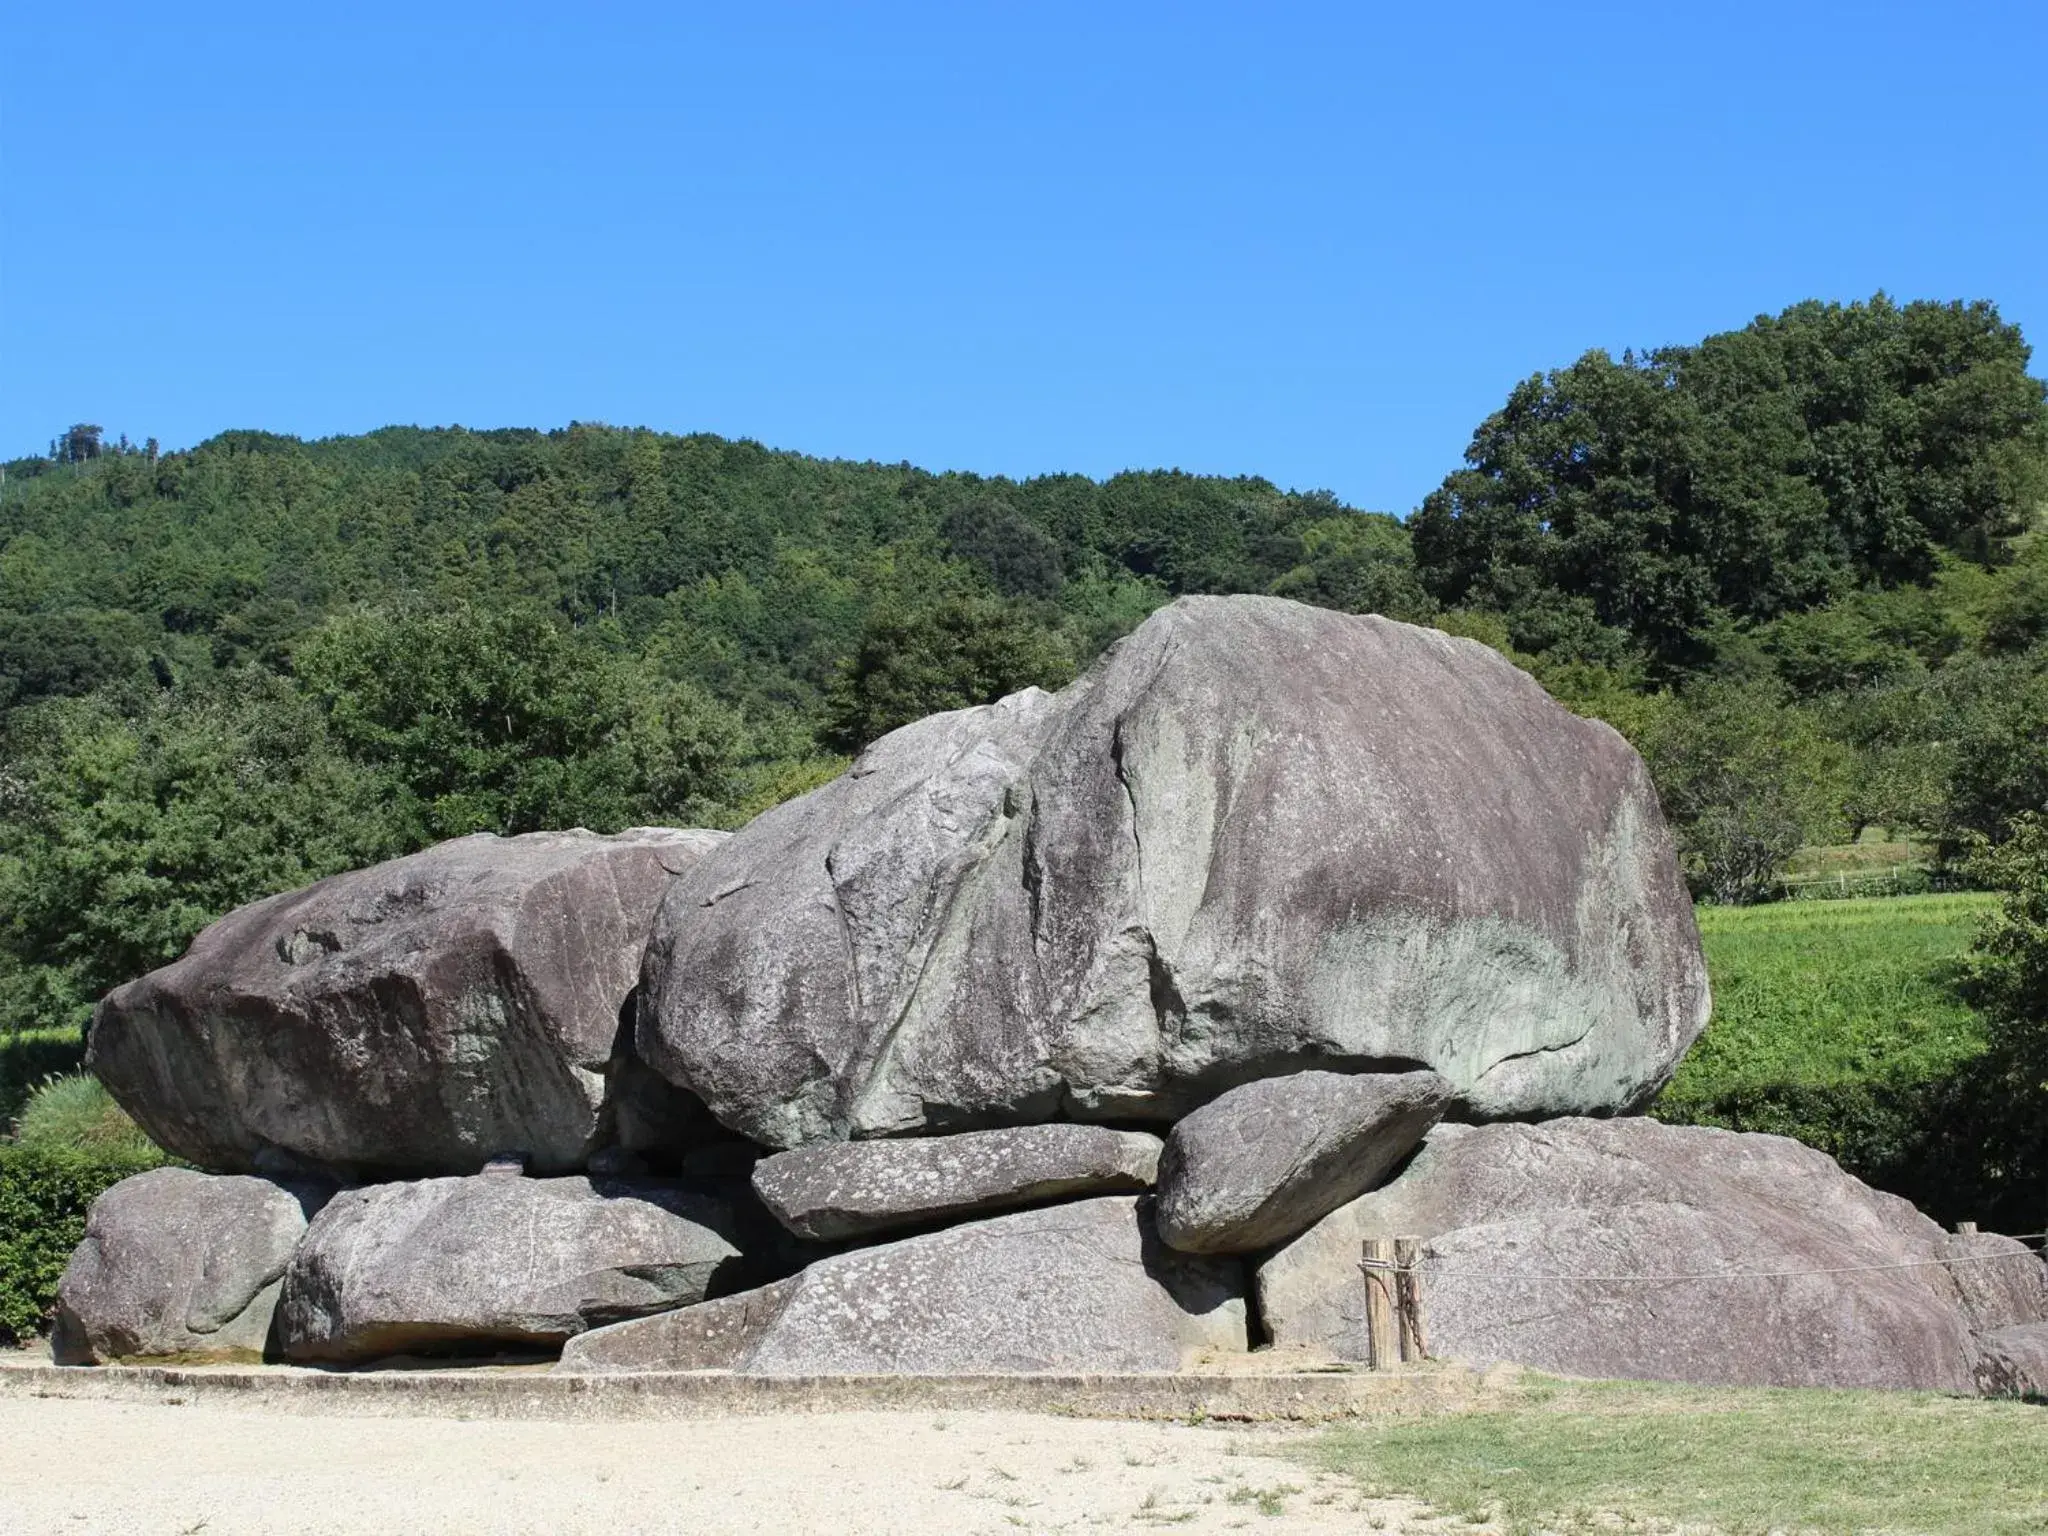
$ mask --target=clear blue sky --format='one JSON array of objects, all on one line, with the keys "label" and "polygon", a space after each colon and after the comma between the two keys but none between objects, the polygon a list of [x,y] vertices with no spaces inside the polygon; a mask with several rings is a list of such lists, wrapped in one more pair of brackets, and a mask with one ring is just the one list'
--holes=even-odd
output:
[{"label": "clear blue sky", "polygon": [[1401,511],[1434,485],[1515,379],[1586,350],[1691,340],[1808,296],[1985,297],[2048,343],[2048,3],[1893,4],[990,4],[222,5],[14,5],[0,26],[0,455],[32,453],[76,419],[180,447],[232,426],[319,436],[398,422],[554,426],[578,419],[740,435],[807,452],[1011,474],[1161,466],[1254,474]]}]

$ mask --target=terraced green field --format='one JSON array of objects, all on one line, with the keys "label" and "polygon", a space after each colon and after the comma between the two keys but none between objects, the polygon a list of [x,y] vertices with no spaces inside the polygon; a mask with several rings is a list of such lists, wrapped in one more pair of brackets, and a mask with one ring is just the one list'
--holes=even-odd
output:
[{"label": "terraced green field", "polygon": [[1945,1220],[1972,1217],[1968,1190],[1956,1188],[1955,1148],[1937,1148],[1943,1095],[1985,1047],[1980,1021],[1951,987],[1955,966],[1974,938],[1977,920],[1996,903],[1988,894],[1964,893],[1701,909],[1700,922],[1714,993],[1714,1019],[1652,1111],[1666,1120],[1793,1135],[1832,1154],[1860,1176],[1924,1204]]}]

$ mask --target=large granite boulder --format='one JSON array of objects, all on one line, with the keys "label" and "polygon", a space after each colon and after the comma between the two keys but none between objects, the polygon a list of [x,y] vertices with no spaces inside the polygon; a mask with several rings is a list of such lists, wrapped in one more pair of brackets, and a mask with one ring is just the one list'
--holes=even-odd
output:
[{"label": "large granite boulder", "polygon": [[1274,1343],[1353,1360],[1366,1358],[1360,1243],[1367,1237],[1424,1237],[1423,1299],[1433,1355],[1476,1362],[1513,1361],[1562,1374],[1728,1384],[1973,1390],[1974,1342],[1957,1283],[1942,1263],[1945,1233],[1905,1202],[1862,1185],[1824,1155],[1782,1137],[1663,1125],[1650,1119],[1565,1119],[1539,1124],[1440,1125],[1398,1179],[1334,1212],[1260,1266],[1257,1280],[1260,1309]]},{"label": "large granite boulder", "polygon": [[253,1362],[265,1355],[283,1271],[308,1222],[301,1196],[264,1179],[214,1175],[180,1168],[158,1168],[124,1180],[102,1193],[89,1211],[85,1235],[60,1280],[53,1354],[60,1365],[146,1360]]},{"label": "large granite boulder", "polygon": [[1450,1084],[1433,1072],[1351,1075],[1305,1071],[1234,1088],[1180,1121],[1173,1129],[1161,1158],[1155,1218],[1163,1241],[1188,1252],[1248,1253],[1292,1238],[1331,1211],[1379,1185],[1440,1119],[1452,1095]]},{"label": "large granite boulder", "polygon": [[666,1183],[593,1182],[583,1177],[528,1179],[513,1174],[373,1185],[342,1192],[315,1218],[286,1271],[277,1332],[284,1356],[298,1362],[350,1362],[403,1353],[470,1352],[494,1348],[549,1349],[587,1328],[699,1301],[740,1266],[727,1207]]},{"label": "large granite boulder", "polygon": [[[631,1067],[618,1046],[621,1008],[635,984],[653,912],[668,885],[722,840],[720,833],[641,829],[610,837],[570,831],[501,838],[483,833],[239,908],[201,933],[183,959],[113,991],[98,1008],[91,1036],[90,1067],[157,1143],[195,1164],[230,1171],[320,1170],[345,1178],[476,1171],[493,1153],[520,1152],[543,1172],[571,1171],[611,1135],[607,1080]],[[691,1103],[666,1086],[634,1095],[642,1124],[661,1113],[644,1102],[665,1095],[680,1120]]]},{"label": "large granite boulder", "polygon": [[826,1374],[1063,1371],[1152,1372],[1181,1370],[1206,1352],[1242,1352],[1247,1343],[1241,1269],[1235,1261],[1179,1255],[1155,1241],[1136,1196],[1098,1198],[1002,1216],[819,1260],[796,1276],[761,1289],[582,1335],[565,1347],[560,1370],[589,1372],[719,1370],[766,1374]]},{"label": "large granite boulder", "polygon": [[766,1206],[795,1236],[822,1241],[852,1238],[1055,1200],[1147,1190],[1154,1183],[1162,1143],[1150,1134],[1074,1124],[1050,1124],[939,1136],[845,1143],[821,1143],[765,1157],[752,1169],[753,1188]]},{"label": "large granite boulder", "polygon": [[930,718],[879,739],[842,778],[760,817],[680,878],[664,900],[648,955],[637,1036],[644,1059],[739,1132],[771,1146],[1060,1120],[1169,1122],[1236,1084],[1311,1065],[1351,1072],[1431,1067],[1478,1117],[1618,1111],[1646,1101],[1705,1022],[1709,1000],[1693,916],[1649,778],[1636,754],[1606,725],[1573,716],[1492,650],[1429,630],[1266,598],[1186,598],[1157,613],[1069,689]]}]

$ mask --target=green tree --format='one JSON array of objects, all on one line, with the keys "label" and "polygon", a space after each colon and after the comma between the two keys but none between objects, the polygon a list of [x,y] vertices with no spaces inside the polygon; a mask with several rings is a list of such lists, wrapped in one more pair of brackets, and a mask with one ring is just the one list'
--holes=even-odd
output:
[{"label": "green tree", "polygon": [[1943,723],[1949,771],[1941,828],[1945,844],[1952,851],[2001,840],[2017,818],[2048,809],[2048,652],[2033,652],[2016,659],[1959,670],[1958,680],[1971,686],[1948,689],[1949,713]]},{"label": "green tree", "polygon": [[52,613],[0,613],[0,712],[46,698],[81,695],[104,683],[137,677],[144,672],[152,638],[150,627],[134,615],[116,611],[70,610]]},{"label": "green tree", "polygon": [[1273,582],[1272,593],[1311,604],[1356,613],[1373,613],[1409,621],[1427,621],[1436,607],[1417,579],[1408,531],[1394,519],[1381,514],[1355,513],[1304,523],[1298,531],[1303,561]]},{"label": "green tree", "polygon": [[1057,633],[1049,633],[1025,607],[982,599],[956,597],[907,612],[879,609],[865,627],[855,651],[829,692],[821,740],[836,750],[853,752],[887,732],[932,713],[988,703],[1028,686],[1060,687],[1074,675],[1074,657]]},{"label": "green tree", "polygon": [[1949,550],[1986,562],[2029,523],[2048,483],[2048,389],[2026,372],[2030,350],[1989,304],[1894,304],[1881,294],[1864,305],[1802,304],[1698,344],[1620,358],[1593,351],[1569,367],[1525,380],[1475,433],[1463,468],[1448,477],[1412,520],[1422,580],[1441,602],[1515,613],[1551,593],[1586,600],[1598,622],[1626,630],[1666,667],[1691,668],[1707,660],[1701,639],[1721,616],[1763,621],[1820,605],[1855,586],[1929,581]]},{"label": "green tree", "polygon": [[321,714],[283,679],[252,669],[143,697],[127,710],[110,694],[54,701],[9,715],[0,775],[0,1028],[79,1023],[102,991],[177,957],[201,927],[238,905],[398,851],[382,782],[335,750]]},{"label": "green tree", "polygon": [[948,548],[956,557],[981,569],[998,592],[1007,597],[1056,598],[1065,579],[1058,544],[1007,502],[992,495],[980,493],[952,509],[941,529]]},{"label": "green tree", "polygon": [[1822,735],[1809,717],[1759,688],[1711,683],[1695,688],[1649,723],[1639,744],[1651,769],[1666,814],[1677,836],[1682,864],[1697,896],[1723,903],[1749,903],[1767,897],[1787,859],[1807,841],[1826,841],[1839,834],[1850,765],[1846,750]]},{"label": "green tree", "polygon": [[478,831],[510,833],[576,826],[611,832],[658,814],[709,811],[723,801],[742,730],[732,713],[695,688],[655,681],[539,606],[513,605],[408,613],[364,612],[335,621],[301,643],[297,671],[326,708],[331,733],[350,755],[387,773],[396,788],[395,810],[409,845]]}]

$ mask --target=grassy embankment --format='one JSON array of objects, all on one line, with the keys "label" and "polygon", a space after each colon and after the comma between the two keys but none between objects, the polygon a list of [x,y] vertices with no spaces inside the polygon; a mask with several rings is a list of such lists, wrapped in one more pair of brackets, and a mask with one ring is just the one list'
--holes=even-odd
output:
[{"label": "grassy embankment", "polygon": [[2026,1403],[1958,1400],[1928,1394],[1698,1388],[1632,1383],[1567,1383],[1529,1377],[1493,1409],[1337,1428],[1309,1443],[1303,1455],[1317,1466],[1346,1475],[1374,1494],[1416,1496],[1446,1515],[1498,1522],[1514,1533],[1709,1530],[1720,1536],[1761,1536],[1764,1532],[1921,1533],[1925,1536],[2009,1536],[2048,1529],[2048,1409]]},{"label": "grassy embankment", "polygon": [[1700,922],[1714,993],[1714,1019],[1652,1111],[1668,1120],[1790,1135],[1830,1153],[1864,1178],[1914,1199],[1943,1220],[1975,1218],[1966,1170],[1955,1161],[1966,1149],[1939,1146],[1942,1094],[1983,1050],[1982,1023],[1952,988],[1954,969],[1974,938],[1977,919],[1996,902],[1989,894],[1964,893],[1701,909]]}]

